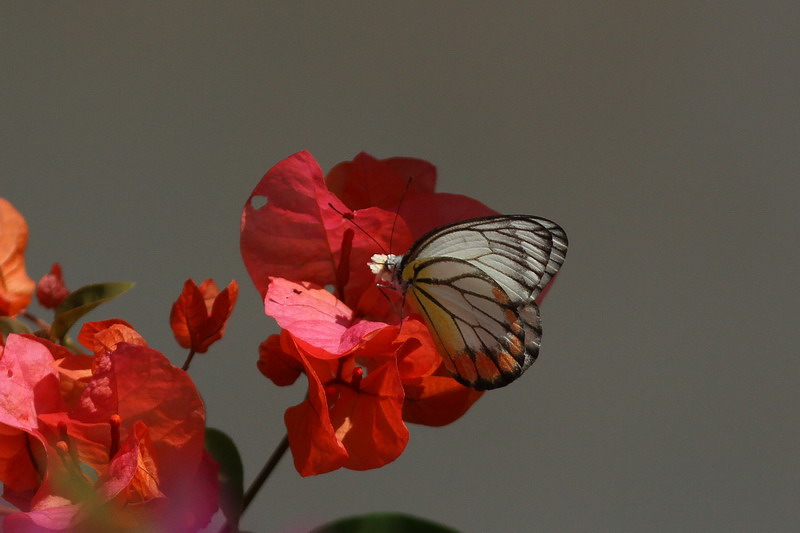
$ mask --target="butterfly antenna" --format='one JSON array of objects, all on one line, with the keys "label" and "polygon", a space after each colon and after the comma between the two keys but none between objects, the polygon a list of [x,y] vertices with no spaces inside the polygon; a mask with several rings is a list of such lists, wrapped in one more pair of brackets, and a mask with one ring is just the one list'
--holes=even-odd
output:
[{"label": "butterfly antenna", "polygon": [[405,306],[406,292],[403,292],[400,307],[400,316],[401,328],[402,326],[402,322],[405,315]]},{"label": "butterfly antenna", "polygon": [[389,250],[390,254],[392,250],[392,245],[394,232],[398,217],[399,217],[399,212],[410,188],[413,178],[412,176],[409,176],[404,190],[402,195],[398,203],[390,234]]},{"label": "butterfly antenna", "polygon": [[402,309],[398,309],[396,301],[393,301],[392,299],[386,291],[386,289],[394,289],[394,287],[387,286],[383,286],[379,284],[377,286],[379,292],[386,300],[390,305],[393,312],[401,315],[401,323],[402,321]]},{"label": "butterfly antenna", "polygon": [[351,213],[344,213],[336,208],[333,204],[329,202],[328,204],[330,208],[354,225],[358,229],[378,246],[378,247],[383,253],[387,253],[386,249],[368,232],[361,227],[354,219],[354,215]]}]

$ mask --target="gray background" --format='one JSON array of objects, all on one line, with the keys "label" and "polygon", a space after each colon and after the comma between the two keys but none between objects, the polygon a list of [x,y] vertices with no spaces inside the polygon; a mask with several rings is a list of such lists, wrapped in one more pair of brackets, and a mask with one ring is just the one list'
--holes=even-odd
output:
[{"label": "gray background", "polygon": [[94,319],[123,316],[179,365],[184,356],[168,330],[168,311],[185,278],[239,279],[243,293],[225,339],[190,369],[208,405],[208,421],[239,441],[250,480],[283,434],[282,411],[303,399],[305,385],[278,390],[255,369],[256,345],[276,328],[266,316],[237,252],[239,215],[249,192],[270,166],[299,149],[310,149],[325,169],[364,150],[378,157],[405,155],[429,159],[440,169],[439,190],[475,196],[502,212],[539,214],[565,226],[572,244],[564,270],[543,308],[545,336],[540,361],[514,385],[487,394],[464,418],[445,428],[412,427],[408,450],[394,463],[373,472],[344,471],[302,480],[285,459],[246,517],[243,526],[257,532],[301,531],[326,519],[373,510],[399,510],[438,520],[466,531],[784,531],[800,529],[797,318],[798,230],[797,197],[800,3],[788,2],[631,2],[429,3],[8,3],[0,4],[1,127],[0,192],[21,210],[31,224],[28,271],[36,279],[59,260],[71,287],[104,280],[137,280],[135,291],[90,316]]}]

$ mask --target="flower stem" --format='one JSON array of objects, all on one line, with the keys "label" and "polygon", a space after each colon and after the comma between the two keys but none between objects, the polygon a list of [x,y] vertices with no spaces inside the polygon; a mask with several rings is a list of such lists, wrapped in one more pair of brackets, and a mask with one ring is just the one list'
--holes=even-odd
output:
[{"label": "flower stem", "polygon": [[26,310],[22,314],[23,317],[34,323],[42,329],[49,332],[51,325],[42,319],[38,317]]},{"label": "flower stem", "polygon": [[191,362],[195,354],[195,353],[194,349],[191,349],[182,367],[182,370],[187,371],[188,371]]},{"label": "flower stem", "polygon": [[272,472],[289,447],[288,435],[285,435],[271,455],[261,471],[253,481],[245,493],[243,498],[242,509],[242,514],[246,510],[260,489]]},{"label": "flower stem", "polygon": [[[240,516],[243,515],[257,493],[264,484],[278,463],[289,447],[288,435],[285,435],[271,455],[264,466],[245,493],[243,497],[242,506]],[[219,533],[230,533],[232,530],[230,524],[226,522]]]}]

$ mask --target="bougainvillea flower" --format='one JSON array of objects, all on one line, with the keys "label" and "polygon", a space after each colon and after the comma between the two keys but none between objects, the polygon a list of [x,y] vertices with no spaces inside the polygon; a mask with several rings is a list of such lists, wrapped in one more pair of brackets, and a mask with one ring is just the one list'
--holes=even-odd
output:
[{"label": "bougainvillea flower", "polygon": [[147,346],[145,339],[128,323],[121,319],[114,318],[102,321],[88,322],[83,325],[78,335],[78,341],[93,353],[98,354],[107,353],[113,351],[119,343],[123,342],[136,345]]},{"label": "bougainvillea flower", "polygon": [[363,470],[380,467],[397,458],[406,447],[409,432],[402,421],[403,390],[396,367],[391,357],[383,357],[379,365],[365,374],[363,368],[356,365],[356,358],[351,356],[333,360],[316,359],[297,351],[309,380],[308,398],[302,403],[286,410],[285,420],[296,469],[304,476],[322,473],[344,467],[356,470]]},{"label": "bougainvillea flower", "polygon": [[40,279],[36,286],[36,296],[38,301],[43,307],[51,309],[56,309],[70,293],[66,286],[62,274],[61,266],[56,262],[51,267],[51,271]]},{"label": "bougainvillea flower", "polygon": [[248,272],[265,300],[265,312],[276,319],[284,331],[267,339],[260,347],[259,369],[279,386],[293,383],[302,372],[309,381],[308,399],[285,413],[289,439],[298,472],[306,476],[344,467],[355,469],[375,468],[395,459],[403,451],[408,433],[403,420],[430,425],[443,425],[459,418],[482,394],[459,384],[445,372],[428,330],[419,319],[401,310],[400,298],[391,301],[380,291],[366,263],[377,252],[403,253],[423,233],[443,224],[495,213],[480,202],[463,196],[434,192],[436,173],[431,163],[411,158],[376,159],[364,154],[333,168],[326,181],[318,165],[308,152],[300,152],[275,165],[262,179],[247,202],[242,217],[241,250]]},{"label": "bougainvillea flower", "polygon": [[205,353],[211,344],[222,338],[229,318],[235,305],[238,294],[238,285],[236,281],[232,281],[224,290],[220,291],[213,279],[206,279],[199,287],[190,279],[185,282],[182,293],[172,306],[170,322],[176,340],[182,347],[190,349],[198,353]]},{"label": "bougainvillea flower", "polygon": [[[187,374],[171,365],[163,355],[144,346],[119,342],[108,352],[109,342],[98,341],[98,354],[92,357],[50,352],[51,342],[25,335],[10,335],[0,358],[0,444],[0,479],[4,484],[3,497],[21,510],[4,518],[4,530],[8,533],[142,530],[157,532],[197,532],[205,526],[216,509],[216,466],[203,449],[204,413],[202,401]],[[120,331],[118,322],[103,329],[97,324],[81,332],[84,338],[102,338],[102,331]]]},{"label": "bougainvillea flower", "polygon": [[24,254],[28,238],[28,227],[22,215],[5,198],[0,198],[0,316],[15,316],[29,304],[35,287],[34,281],[28,277],[25,268]]}]

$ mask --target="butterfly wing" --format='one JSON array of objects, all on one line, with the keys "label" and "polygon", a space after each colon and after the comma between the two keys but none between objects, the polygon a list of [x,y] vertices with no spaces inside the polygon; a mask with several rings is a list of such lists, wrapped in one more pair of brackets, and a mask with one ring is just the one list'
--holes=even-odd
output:
[{"label": "butterfly wing", "polygon": [[520,305],[513,303],[500,285],[482,271],[464,260],[448,258],[432,258],[410,263],[408,267],[414,269],[415,275],[407,290],[408,300],[412,308],[422,317],[432,334],[448,371],[461,383],[482,390],[500,387],[516,379],[537,358],[541,333],[538,309],[533,301]]},{"label": "butterfly wing", "polygon": [[398,268],[400,277],[410,296],[409,301],[413,309],[420,314],[433,334],[448,370],[462,383],[482,390],[500,387],[513,381],[533,363],[537,356],[541,337],[541,327],[538,308],[534,300],[557,272],[564,260],[567,246],[566,235],[560,227],[545,219],[521,215],[478,218],[446,226],[437,229],[420,239],[403,258]]},{"label": "butterfly wing", "polygon": [[518,301],[536,298],[564,263],[568,242],[564,230],[552,221],[543,218],[525,215],[500,215],[472,219],[436,228],[421,238],[404,256],[400,267],[401,273],[408,262],[427,257],[448,257],[466,260],[505,286]]}]

